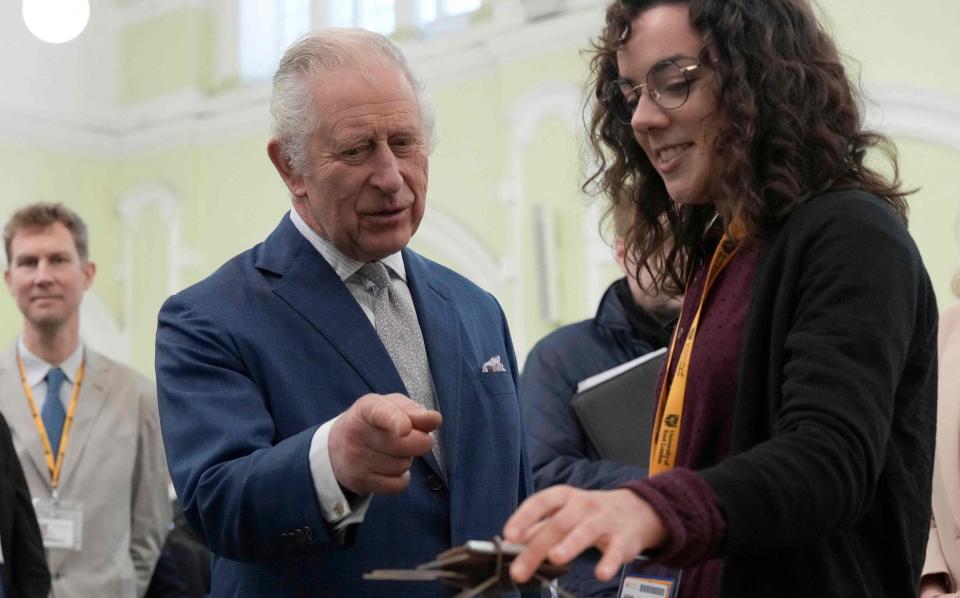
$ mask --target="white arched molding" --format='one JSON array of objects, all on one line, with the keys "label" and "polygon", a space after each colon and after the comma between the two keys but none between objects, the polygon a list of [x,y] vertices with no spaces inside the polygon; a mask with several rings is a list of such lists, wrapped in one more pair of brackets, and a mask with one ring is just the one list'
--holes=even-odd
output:
[{"label": "white arched molding", "polygon": [[[588,307],[595,309],[599,303],[609,283],[608,279],[603,276],[604,269],[614,263],[613,250],[601,233],[600,223],[603,216],[604,206],[597,201],[591,201],[588,206],[583,231],[586,241],[588,265],[587,274],[587,295]],[[613,236],[611,231],[608,239],[612,240]]]},{"label": "white arched molding", "polygon": [[519,348],[518,356],[522,362],[528,347],[524,311],[528,294],[526,281],[521,277],[524,233],[531,224],[523,207],[525,203],[530,204],[536,199],[527,195],[523,182],[525,151],[532,141],[540,124],[547,118],[559,118],[575,137],[578,130],[577,116],[582,102],[582,92],[578,86],[568,82],[553,81],[541,83],[533,87],[517,100],[506,114],[508,135],[506,141],[507,177],[500,186],[500,201],[506,206],[505,211],[508,224],[508,245],[503,262],[502,275],[505,282],[511,289],[508,316],[515,345]]},{"label": "white arched molding", "polygon": [[[907,138],[943,147],[960,153],[960,95],[948,93],[940,89],[914,86],[875,84],[866,88],[867,106],[865,120],[867,126],[892,136]],[[954,237],[954,256],[955,270],[960,272],[960,217],[960,210],[955,214]]]},{"label": "white arched molding", "polygon": [[443,263],[498,298],[504,290],[501,261],[474,232],[441,209],[430,207],[427,211],[414,239],[417,246],[425,247],[429,253],[443,256]]},{"label": "white arched molding", "polygon": [[955,151],[960,151],[960,95],[952,94],[936,88],[895,85],[877,84],[866,87],[867,102],[865,120],[868,127],[879,129],[889,135],[911,138],[944,146]]},{"label": "white arched molding", "polygon": [[84,294],[80,309],[80,335],[86,345],[95,351],[121,363],[129,363],[131,355],[130,338],[118,324],[116,319],[94,290],[88,289]]},{"label": "white arched molding", "polygon": [[184,268],[194,265],[199,261],[196,253],[184,246],[182,240],[182,223],[183,217],[179,197],[172,187],[162,181],[150,181],[136,184],[122,196],[117,205],[117,210],[121,219],[121,248],[122,254],[121,265],[117,274],[123,293],[124,334],[129,338],[129,329],[134,317],[135,293],[133,282],[135,263],[135,242],[136,228],[143,211],[148,208],[155,208],[159,211],[162,223],[167,232],[167,294],[172,294],[181,290],[181,273]]}]

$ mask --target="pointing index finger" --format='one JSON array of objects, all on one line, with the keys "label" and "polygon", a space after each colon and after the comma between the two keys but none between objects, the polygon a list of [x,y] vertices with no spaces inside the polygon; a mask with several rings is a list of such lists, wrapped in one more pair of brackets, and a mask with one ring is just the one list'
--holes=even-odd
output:
[{"label": "pointing index finger", "polygon": [[358,415],[365,421],[375,427],[392,433],[399,437],[407,436],[414,427],[408,414],[396,404],[385,397],[379,396],[364,401],[358,405]]}]

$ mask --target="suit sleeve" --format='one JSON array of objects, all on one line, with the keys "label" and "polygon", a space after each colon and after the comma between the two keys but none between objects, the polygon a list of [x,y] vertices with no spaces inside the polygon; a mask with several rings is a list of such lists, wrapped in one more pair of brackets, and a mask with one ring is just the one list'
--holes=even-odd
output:
[{"label": "suit sleeve", "polygon": [[[535,486],[539,490],[558,484],[567,484],[586,489],[609,489],[631,480],[646,478],[647,468],[617,463],[609,460],[591,459],[588,453],[588,442],[570,403],[575,393],[576,383],[565,376],[561,357],[547,338],[536,345],[528,356],[520,382],[520,401],[526,426]],[[565,346],[557,349],[574,351],[575,347]]]},{"label": "suit sleeve", "polygon": [[172,520],[172,511],[167,489],[168,476],[161,437],[155,387],[152,383],[143,380],[139,400],[140,421],[138,428],[137,455],[134,469],[132,490],[130,554],[136,574],[138,596],[143,596],[146,592]]},{"label": "suit sleeve", "polygon": [[204,308],[179,296],[171,297],[160,310],[157,336],[156,363],[161,424],[170,472],[188,523],[213,552],[238,561],[265,560],[324,544],[330,549],[340,549],[327,526],[318,503],[309,464],[309,447],[317,425],[276,442],[277,431],[263,391],[254,379],[225,326],[214,320],[209,300]]},{"label": "suit sleeve", "polygon": [[9,455],[8,465],[9,480],[14,490],[14,494],[12,537],[8,544],[13,554],[5,554],[5,565],[10,575],[12,596],[48,596],[51,586],[51,581],[39,527],[24,474],[15,452],[10,432],[5,422],[0,416],[0,442],[4,443],[0,451]]}]

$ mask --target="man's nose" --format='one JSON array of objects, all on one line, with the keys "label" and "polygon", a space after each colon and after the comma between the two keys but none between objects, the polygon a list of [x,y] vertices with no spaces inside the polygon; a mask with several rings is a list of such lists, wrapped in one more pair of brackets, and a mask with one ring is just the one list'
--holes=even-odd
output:
[{"label": "man's nose", "polygon": [[397,193],[403,188],[403,180],[400,170],[400,161],[388,144],[385,143],[377,145],[373,157],[373,173],[370,183],[385,193],[392,195]]},{"label": "man's nose", "polygon": [[40,285],[45,285],[53,282],[53,278],[52,269],[49,263],[45,260],[40,260],[35,271],[35,284]]}]

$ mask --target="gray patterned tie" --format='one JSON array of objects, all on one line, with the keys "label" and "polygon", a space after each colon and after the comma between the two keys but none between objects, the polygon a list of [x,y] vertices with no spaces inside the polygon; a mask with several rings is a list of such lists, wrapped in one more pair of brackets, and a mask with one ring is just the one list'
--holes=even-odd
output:
[{"label": "gray patterned tie", "polygon": [[[436,409],[435,395],[422,335],[411,298],[395,288],[386,267],[380,262],[370,262],[360,268],[357,275],[376,286],[376,300],[374,310],[375,328],[413,400],[427,409]],[[441,447],[439,430],[433,433],[434,441],[433,452],[441,471],[445,473],[445,465]]]}]

